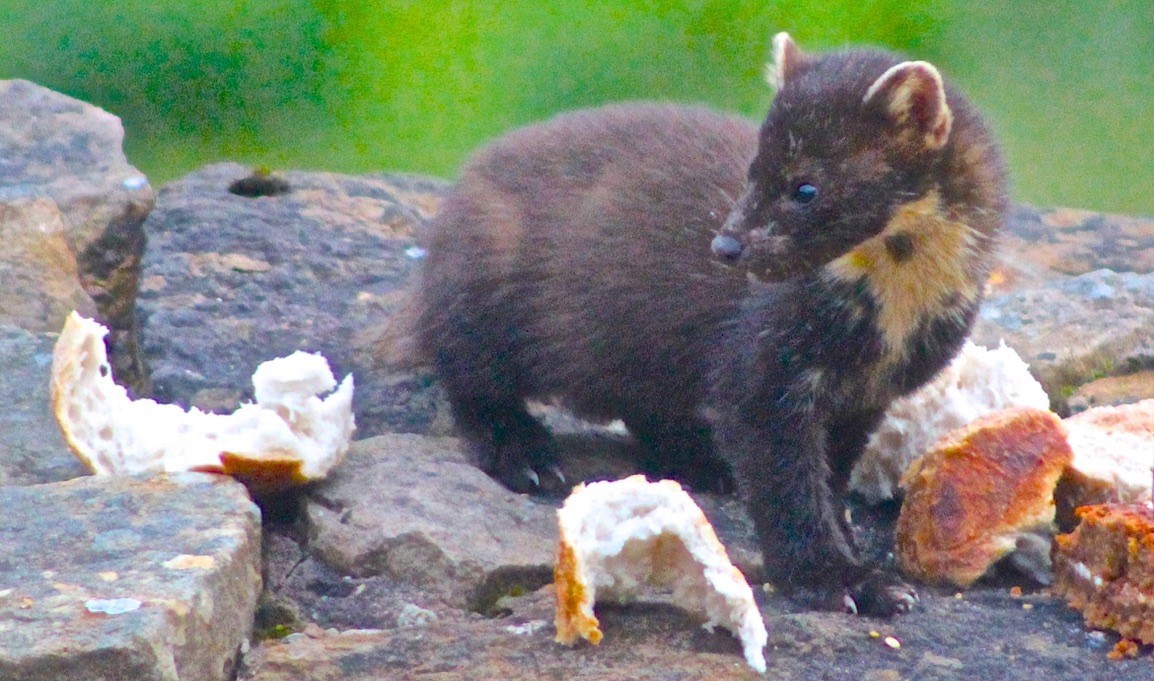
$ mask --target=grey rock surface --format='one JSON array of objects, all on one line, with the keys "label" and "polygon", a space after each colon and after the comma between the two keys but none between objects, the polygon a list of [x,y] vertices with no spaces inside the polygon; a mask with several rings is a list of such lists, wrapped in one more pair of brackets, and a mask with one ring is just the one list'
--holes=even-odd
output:
[{"label": "grey rock surface", "polygon": [[242,196],[229,192],[230,186],[250,175],[247,168],[233,164],[212,165],[164,187],[145,227],[148,234],[139,299],[140,348],[151,373],[151,395],[162,401],[217,411],[232,411],[242,399],[251,399],[250,375],[260,362],[300,350],[324,353],[338,377],[352,371],[356,381],[356,406],[359,438],[386,431],[427,432],[437,417],[438,393],[429,375],[386,366],[380,346],[390,335],[389,323],[404,317],[408,279],[415,266],[415,232],[435,209],[442,184],[437,180],[386,175],[353,177],[324,173],[286,172],[287,190],[271,196]]},{"label": "grey rock surface", "polygon": [[117,117],[99,108],[23,80],[0,80],[0,187],[19,187],[40,192],[55,201],[63,217],[67,242],[79,265],[82,286],[95,300],[105,320],[119,331],[128,330],[143,240],[142,222],[154,203],[154,193],[146,178],[127,162],[122,147],[124,131]]},{"label": "grey rock surface", "polygon": [[1110,214],[1067,208],[1039,208],[1019,204],[1011,212],[1006,231],[1002,239],[1003,249],[1019,266],[1028,263],[1055,273],[1074,276],[1101,269],[1142,273],[1154,272],[1154,218]]},{"label": "grey rock surface", "polygon": [[1052,402],[1059,402],[1073,392],[1073,388],[1102,376],[1136,370],[1154,364],[1154,274],[1097,270],[1081,275],[1060,277],[1028,288],[989,297],[984,303],[972,338],[980,344],[995,348],[1000,338],[1019,353],[1051,396]]},{"label": "grey rock surface", "polygon": [[310,551],[341,573],[360,578],[382,574],[441,593],[456,606],[483,609],[500,595],[514,589],[534,589],[551,580],[556,540],[554,508],[510,492],[465,460],[455,439],[393,434],[355,442],[343,464],[310,494],[307,512]]},{"label": "grey rock surface", "polygon": [[96,305],[81,286],[76,260],[68,244],[63,218],[55,202],[37,190],[24,187],[0,187],[0,241],[4,246],[0,253],[0,321],[35,331],[59,332],[65,318],[74,309],[89,317],[96,314]]},{"label": "grey rock surface", "polygon": [[0,485],[28,485],[61,481],[88,474],[87,470],[70,451],[64,441],[51,410],[48,392],[53,347],[56,336],[52,334],[35,334],[20,328],[0,324],[0,404],[5,405],[0,411]]},{"label": "grey rock surface", "polygon": [[226,478],[202,474],[183,474],[149,479],[126,477],[88,477],[61,483],[24,487],[0,487],[0,678],[27,681],[83,680],[88,681],[225,681],[233,675],[238,654],[250,631],[253,611],[260,588],[260,515],[240,484]]},{"label": "grey rock surface", "polygon": [[[257,681],[300,681],[434,678],[450,681],[482,679],[711,680],[759,679],[859,681],[865,679],[956,680],[987,679],[1034,681],[1039,678],[1114,680],[1150,678],[1149,659],[1114,661],[1105,658],[1113,640],[1084,632],[1077,615],[1041,592],[1013,598],[1008,589],[982,586],[957,599],[950,593],[926,594],[922,606],[913,613],[887,621],[831,613],[798,611],[778,595],[756,594],[770,632],[767,675],[762,678],[745,665],[737,642],[726,630],[704,631],[700,621],[653,595],[626,605],[597,607],[604,638],[598,647],[583,642],[571,648],[554,643],[552,587],[510,601],[510,609],[500,618],[445,616],[418,627],[348,630],[319,628],[258,647],[247,659],[241,678]],[[898,643],[897,649],[885,642],[890,636]]]},{"label": "grey rock surface", "polygon": [[248,668],[240,677],[260,681],[317,681],[330,678],[354,681],[385,679],[435,678],[450,681],[493,679],[626,679],[642,681],[713,679],[762,679],[745,665],[738,644],[726,631],[707,632],[692,618],[669,606],[644,604],[628,608],[604,609],[600,613],[607,636],[600,646],[579,645],[570,649],[553,642],[553,596],[548,588],[516,600],[511,613],[499,619],[465,618],[440,618],[418,626],[372,631],[315,631],[263,646],[246,660]]}]

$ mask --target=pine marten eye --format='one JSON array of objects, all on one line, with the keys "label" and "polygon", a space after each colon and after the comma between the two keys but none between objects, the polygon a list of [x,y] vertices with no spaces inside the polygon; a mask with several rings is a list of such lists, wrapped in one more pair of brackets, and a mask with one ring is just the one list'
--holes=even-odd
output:
[{"label": "pine marten eye", "polygon": [[796,188],[792,195],[792,199],[799,204],[807,204],[813,201],[818,195],[818,190],[814,185],[807,183],[803,183]]}]

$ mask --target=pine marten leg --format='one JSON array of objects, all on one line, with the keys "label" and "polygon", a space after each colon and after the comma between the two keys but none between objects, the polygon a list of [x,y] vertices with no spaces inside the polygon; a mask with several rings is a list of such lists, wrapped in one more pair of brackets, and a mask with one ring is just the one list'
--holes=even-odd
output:
[{"label": "pine marten leg", "polygon": [[879,410],[866,411],[839,418],[830,428],[830,436],[828,441],[827,458],[831,472],[831,489],[836,498],[843,497],[847,492],[850,475],[857,461],[863,453],[870,436],[880,422],[885,412]]},{"label": "pine marten leg", "polygon": [[728,492],[733,490],[734,486],[729,466],[715,455],[711,428],[705,421],[688,415],[674,416],[665,415],[660,418],[629,418],[625,420],[627,428],[643,447],[641,466],[644,472],[652,479],[676,479],[696,492]]},{"label": "pine marten leg", "polygon": [[[827,441],[827,457],[831,470],[831,491],[835,500],[844,500],[852,470],[864,451],[870,437],[885,413],[880,410],[871,410],[839,418],[829,430],[830,435]],[[859,584],[850,588],[849,592],[859,611],[864,613],[886,615],[907,610],[918,600],[916,590],[893,572],[872,568]],[[844,503],[838,516],[844,531],[852,544],[853,537]]]},{"label": "pine marten leg", "polygon": [[794,599],[807,600],[826,608],[842,607],[870,614],[889,615],[909,609],[915,599],[911,591],[892,576],[861,564],[844,523],[844,504],[831,490],[831,470],[825,453],[830,439],[825,419],[811,409],[751,414],[733,414],[719,420],[716,431],[719,444],[733,454],[738,468],[737,476],[760,538],[769,578]]},{"label": "pine marten leg", "polygon": [[524,370],[515,361],[516,320],[486,304],[484,288],[474,284],[450,295],[430,284],[432,298],[424,331],[424,344],[430,354],[437,375],[442,381],[457,429],[478,466],[507,487],[518,492],[560,492],[568,489],[556,463],[552,439],[546,428],[527,412]]}]

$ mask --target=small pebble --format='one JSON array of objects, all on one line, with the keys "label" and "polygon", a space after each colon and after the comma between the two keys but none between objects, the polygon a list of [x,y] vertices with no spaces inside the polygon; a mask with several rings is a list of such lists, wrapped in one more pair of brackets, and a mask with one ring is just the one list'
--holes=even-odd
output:
[{"label": "small pebble", "polygon": [[510,633],[516,635],[531,635],[545,628],[549,624],[543,620],[534,620],[523,624],[506,626],[505,630]]},{"label": "small pebble", "polygon": [[893,649],[897,650],[901,648],[901,644],[899,640],[892,636],[889,636],[884,639],[884,643],[889,647]]},{"label": "small pebble", "polygon": [[437,620],[438,615],[434,612],[411,603],[406,603],[397,618],[397,626],[400,628],[407,628],[424,627]]},{"label": "small pebble", "polygon": [[411,259],[421,259],[425,257],[427,253],[425,249],[418,247],[411,247],[405,250],[405,255]]}]

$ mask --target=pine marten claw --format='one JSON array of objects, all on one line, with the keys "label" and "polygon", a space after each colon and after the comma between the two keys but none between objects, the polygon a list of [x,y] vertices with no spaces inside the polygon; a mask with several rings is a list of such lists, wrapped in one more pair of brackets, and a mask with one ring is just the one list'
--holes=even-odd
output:
[{"label": "pine marten claw", "polygon": [[560,467],[555,464],[548,466],[548,471],[556,480],[560,485],[567,485],[567,479]]},{"label": "pine marten claw", "polygon": [[883,617],[910,612],[920,600],[913,587],[900,580],[897,576],[878,570],[873,570],[865,578],[851,588],[848,597],[853,600],[859,613]]}]

